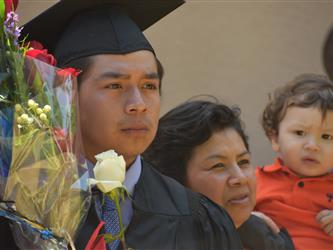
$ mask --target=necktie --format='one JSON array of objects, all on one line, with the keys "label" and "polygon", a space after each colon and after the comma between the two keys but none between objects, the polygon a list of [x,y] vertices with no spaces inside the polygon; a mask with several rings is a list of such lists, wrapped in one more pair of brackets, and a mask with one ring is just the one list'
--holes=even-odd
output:
[{"label": "necktie", "polygon": [[[116,235],[120,232],[120,226],[119,219],[116,207],[115,202],[111,200],[106,196],[104,196],[104,203],[102,207],[102,218],[104,222],[105,220],[105,233],[111,233],[113,236]],[[106,244],[108,245],[108,249],[113,250],[117,250],[120,243],[120,240],[115,240],[110,243]]]}]

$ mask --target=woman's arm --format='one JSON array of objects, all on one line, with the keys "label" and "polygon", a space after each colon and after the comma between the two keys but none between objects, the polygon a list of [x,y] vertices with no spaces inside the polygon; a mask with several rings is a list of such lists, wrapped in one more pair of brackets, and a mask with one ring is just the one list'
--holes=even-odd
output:
[{"label": "woman's arm", "polygon": [[285,229],[281,229],[279,233],[274,233],[264,221],[260,218],[252,214],[249,219],[242,224],[237,230],[240,236],[242,243],[246,249],[255,250],[293,250],[294,246],[292,241],[288,233]]}]

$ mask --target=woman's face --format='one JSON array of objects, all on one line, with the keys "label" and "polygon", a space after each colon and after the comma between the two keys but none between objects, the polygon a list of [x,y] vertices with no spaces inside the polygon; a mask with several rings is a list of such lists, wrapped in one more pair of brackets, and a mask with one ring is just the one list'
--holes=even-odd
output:
[{"label": "woman's face", "polygon": [[188,187],[195,191],[203,194],[221,206],[225,208],[233,220],[236,227],[239,227],[250,215],[255,205],[255,195],[256,185],[255,170],[250,161],[250,154],[246,148],[242,139],[238,133],[233,128],[228,128],[214,133],[208,141],[194,148],[192,156],[187,165],[187,174],[186,183]]}]

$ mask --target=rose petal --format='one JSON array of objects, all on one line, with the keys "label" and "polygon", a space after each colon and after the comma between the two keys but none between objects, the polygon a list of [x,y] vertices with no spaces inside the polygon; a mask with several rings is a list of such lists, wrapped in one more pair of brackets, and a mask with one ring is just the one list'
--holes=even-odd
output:
[{"label": "rose petal", "polygon": [[28,44],[29,44],[29,48],[31,48],[39,50],[43,50],[44,48],[44,46],[39,42],[35,40],[31,41],[29,41]]},{"label": "rose petal", "polygon": [[111,191],[116,188],[122,187],[122,183],[118,181],[97,181],[96,186],[97,184],[97,186],[103,193],[107,193]]},{"label": "rose petal", "polygon": [[123,182],[125,178],[126,165],[124,160],[122,156],[118,156],[118,157],[106,159],[100,162],[97,162],[96,166],[94,168],[94,173],[96,180],[111,181],[116,181]]},{"label": "rose petal", "polygon": [[41,50],[37,49],[29,49],[28,51],[27,49],[26,55],[30,57],[35,58],[46,63],[51,65],[54,66],[56,65],[56,60],[53,56],[52,54],[48,54],[48,51],[45,49]]},{"label": "rose petal", "polygon": [[61,69],[57,71],[57,75],[60,77],[66,78],[67,77],[74,76],[72,77],[77,77],[80,73],[80,71],[74,68],[63,68],[65,69]]},{"label": "rose petal", "polygon": [[15,11],[17,7],[18,3],[18,0],[6,0],[4,1],[5,5],[5,15],[11,11]]},{"label": "rose petal", "polygon": [[113,150],[109,150],[104,152],[103,152],[95,156],[95,158],[98,160],[96,161],[101,161],[109,158],[116,157],[119,155]]},{"label": "rose petal", "polygon": [[92,186],[96,185],[103,193],[107,193],[111,191],[116,188],[121,187],[123,187],[122,183],[118,181],[99,181],[95,179],[91,178],[88,179],[88,183],[91,187]]}]

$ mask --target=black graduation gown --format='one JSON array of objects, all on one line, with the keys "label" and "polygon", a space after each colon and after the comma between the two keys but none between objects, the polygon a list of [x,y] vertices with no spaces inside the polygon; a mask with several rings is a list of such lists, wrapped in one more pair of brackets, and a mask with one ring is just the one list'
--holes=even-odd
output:
[{"label": "black graduation gown", "polygon": [[242,242],[246,249],[253,250],[294,250],[294,246],[291,238],[288,233],[285,229],[281,229],[279,234],[273,233],[263,220],[262,220],[256,216],[251,215],[249,219],[245,222],[238,228],[238,232],[240,236]]},{"label": "black graduation gown", "polygon": [[[133,216],[125,236],[127,247],[135,249],[189,249],[193,250],[198,249],[228,249],[232,250],[243,249],[237,232],[230,218],[226,212],[217,205],[201,195],[190,191],[171,178],[162,175],[155,170],[142,160],[142,170],[141,175],[135,189],[135,195],[133,198]],[[79,233],[75,243],[78,250],[84,249],[89,239],[99,222],[93,204],[87,216],[87,219]],[[0,230],[1,236],[0,245],[0,249],[17,249],[7,222],[0,219]]]},{"label": "black graduation gown", "polygon": [[11,230],[7,219],[3,217],[0,217],[0,249],[3,250],[18,250],[19,248],[17,247],[13,238],[12,232]]},{"label": "black graduation gown", "polygon": [[[237,232],[230,218],[226,212],[217,205],[201,195],[190,191],[174,180],[159,173],[148,164],[142,160],[142,170],[141,175],[135,189],[135,195],[132,202],[133,208],[133,216],[130,224],[127,229],[125,237],[126,243],[128,248],[139,249],[231,249],[243,249]],[[78,249],[83,248],[99,222],[94,209],[90,209],[87,220],[79,234],[76,243]]]}]

